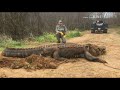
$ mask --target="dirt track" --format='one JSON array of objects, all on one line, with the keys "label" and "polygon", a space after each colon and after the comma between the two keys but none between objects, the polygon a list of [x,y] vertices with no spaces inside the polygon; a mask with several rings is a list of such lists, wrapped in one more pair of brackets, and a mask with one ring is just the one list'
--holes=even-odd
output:
[{"label": "dirt track", "polygon": [[[58,77],[75,78],[114,78],[119,77],[120,79],[120,70],[114,69],[106,66],[100,63],[96,62],[90,62],[84,59],[80,59],[82,58],[78,59],[78,62],[74,62],[62,64],[56,69],[44,69],[33,71],[27,71],[23,69],[15,69],[4,68],[0,68],[0,77],[8,77],[21,78],[19,77],[26,78],[43,78],[50,77],[54,78]],[[109,65],[115,68],[119,68],[120,69],[120,35],[118,35],[115,31],[111,29],[108,34],[91,34],[90,31],[84,33],[86,34],[81,37],[74,38],[69,40],[68,42],[72,42],[82,44],[86,43],[90,43],[98,45],[102,45],[106,46],[107,50],[107,54],[100,57],[103,59],[107,61]]]}]

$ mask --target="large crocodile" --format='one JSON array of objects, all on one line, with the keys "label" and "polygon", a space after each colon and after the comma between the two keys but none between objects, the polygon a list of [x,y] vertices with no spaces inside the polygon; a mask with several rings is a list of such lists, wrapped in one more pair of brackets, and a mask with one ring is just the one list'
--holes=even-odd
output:
[{"label": "large crocodile", "polygon": [[59,48],[45,48],[42,53],[43,56],[50,56],[54,58],[59,60],[63,60],[65,58],[70,58],[68,59],[73,58],[82,58],[80,57],[85,58],[88,59],[86,60],[92,61],[104,63],[108,63],[106,61],[101,59],[95,56],[97,56],[102,55],[106,53],[106,48],[102,46],[101,47],[96,45],[91,44],[87,44],[85,45],[81,45],[73,47],[69,47],[61,48],[63,47]]},{"label": "large crocodile", "polygon": [[58,47],[56,48],[61,47],[65,47],[63,48],[68,47],[74,46],[74,47],[78,44],[72,43],[68,43],[64,44],[62,43],[58,44],[60,43],[56,44],[57,43],[53,44],[49,44],[41,45],[37,47],[31,48],[7,48],[2,51],[2,55],[8,57],[17,57],[24,58],[29,56],[33,54],[40,55],[43,50],[44,49],[49,47],[52,48],[50,47],[54,48],[52,47]]},{"label": "large crocodile", "polygon": [[94,44],[89,44],[81,45],[73,43],[67,43],[65,44],[58,44],[42,45],[41,46],[34,48],[19,49],[21,48],[18,49],[14,48],[6,48],[2,53],[3,56],[12,57],[24,57],[22,58],[29,56],[33,54],[45,56],[50,56],[56,59],[59,59],[60,61],[61,57],[66,58],[78,58],[83,57],[87,59],[87,60],[94,61],[98,61],[104,63],[105,63],[107,62],[97,57],[95,57],[103,54],[105,54],[106,50],[105,47],[101,46],[93,45]]}]

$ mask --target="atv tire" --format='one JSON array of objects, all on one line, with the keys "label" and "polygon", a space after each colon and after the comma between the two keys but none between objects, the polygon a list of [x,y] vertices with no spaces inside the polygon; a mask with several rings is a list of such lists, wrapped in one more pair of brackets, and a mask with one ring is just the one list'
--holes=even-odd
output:
[{"label": "atv tire", "polygon": [[107,29],[106,28],[103,32],[103,33],[107,33]]},{"label": "atv tire", "polygon": [[95,30],[91,30],[91,33],[95,33]]}]

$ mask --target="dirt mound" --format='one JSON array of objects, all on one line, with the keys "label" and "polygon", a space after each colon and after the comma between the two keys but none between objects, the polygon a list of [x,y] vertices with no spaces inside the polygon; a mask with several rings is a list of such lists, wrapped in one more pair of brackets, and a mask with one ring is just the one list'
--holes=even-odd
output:
[{"label": "dirt mound", "polygon": [[76,59],[74,59],[70,60],[66,59],[62,61],[59,61],[49,57],[45,57],[37,55],[34,55],[34,54],[30,56],[25,58],[19,58],[5,57],[0,60],[0,66],[1,68],[5,67],[13,69],[20,69],[18,68],[31,69],[35,70],[38,69],[55,69],[61,64],[66,63],[79,61]]},{"label": "dirt mound", "polygon": [[32,55],[26,58],[2,58],[0,61],[0,67],[3,68],[1,67],[6,67],[14,69],[24,68],[27,69],[56,69],[58,67],[59,63],[59,61],[53,59],[47,58],[40,56],[36,55]]},{"label": "dirt mound", "polygon": [[1,69],[3,67],[11,67],[11,65],[14,61],[15,60],[3,59],[0,61],[0,65]]},{"label": "dirt mound", "polygon": [[58,62],[57,61],[53,59],[47,58],[40,56],[36,55],[32,55],[26,58],[25,59],[26,62],[29,63],[31,68],[38,69],[46,69],[44,68],[50,69],[48,68],[52,69],[56,69],[58,66]]}]

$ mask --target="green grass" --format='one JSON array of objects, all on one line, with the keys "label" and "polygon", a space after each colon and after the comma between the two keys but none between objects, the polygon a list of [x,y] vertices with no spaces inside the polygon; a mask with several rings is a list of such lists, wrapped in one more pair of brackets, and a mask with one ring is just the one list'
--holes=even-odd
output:
[{"label": "green grass", "polygon": [[55,34],[51,33],[46,33],[48,32],[45,33],[41,36],[35,38],[35,40],[39,42],[39,43],[52,42],[56,42],[56,39]]},{"label": "green grass", "polygon": [[15,41],[11,39],[7,39],[9,40],[5,40],[1,41],[0,47],[4,47],[2,48],[7,47],[20,47],[24,44],[19,41]]},{"label": "green grass", "polygon": [[[48,32],[45,33],[41,36],[37,37],[39,36],[35,37],[33,37],[34,39],[32,40],[35,40],[31,42],[27,40],[17,41],[12,40],[12,38],[8,37],[4,35],[5,36],[0,36],[0,51],[4,50],[6,47],[10,47],[19,48],[28,47],[28,45],[32,45],[36,43],[38,44],[41,43],[48,43],[57,42],[57,41],[56,37],[54,33],[46,33]],[[77,29],[69,31],[68,31],[66,35],[65,36],[66,39],[68,39],[76,37],[82,36],[82,33]]]},{"label": "green grass", "polygon": [[77,28],[76,30],[70,31],[66,34],[66,38],[70,39],[71,38],[78,37],[82,36],[82,34]]},{"label": "green grass", "polygon": [[24,43],[23,43],[20,41],[16,41],[12,40],[12,38],[5,36],[1,36],[0,39],[0,51],[7,47],[12,47],[19,48],[24,47]]}]

